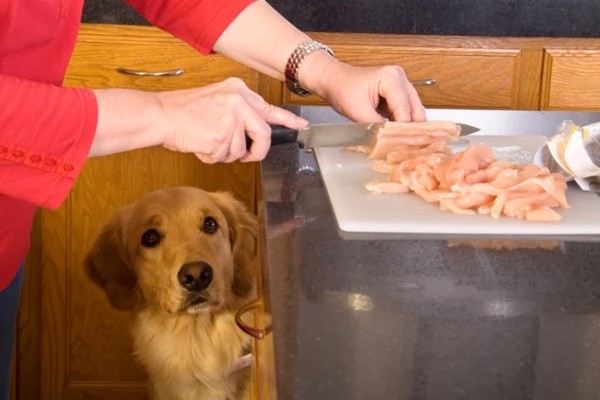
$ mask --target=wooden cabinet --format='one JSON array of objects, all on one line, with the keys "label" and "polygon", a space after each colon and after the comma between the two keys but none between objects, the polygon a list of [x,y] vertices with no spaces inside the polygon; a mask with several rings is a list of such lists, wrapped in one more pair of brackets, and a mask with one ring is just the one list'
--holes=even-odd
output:
[{"label": "wooden cabinet", "polygon": [[[19,399],[146,399],[145,374],[131,356],[132,345],[128,327],[128,315],[111,309],[103,292],[91,284],[84,272],[83,260],[101,226],[107,221],[115,210],[135,200],[148,191],[180,185],[190,185],[209,190],[228,190],[244,201],[251,210],[256,210],[255,192],[258,163],[205,165],[189,154],[174,153],[161,148],[151,148],[89,160],[66,201],[58,211],[40,211],[37,216],[24,293],[24,301],[19,322],[17,391]],[[177,89],[208,84],[232,76],[240,77],[253,89],[257,89],[257,74],[245,67],[218,55],[203,57],[187,45],[155,29],[138,27],[83,26],[64,84],[92,87],[130,87],[148,90]],[[160,71],[180,68],[185,71],[181,76],[143,77],[121,74],[115,70],[119,67],[152,71]]]},{"label": "wooden cabinet", "polygon": [[[363,66],[373,66],[385,64],[396,64],[402,67],[411,81],[418,82],[431,79],[435,80],[435,84],[415,86],[426,108],[514,109],[519,110],[600,110],[600,39],[462,37],[439,36],[391,35],[336,33],[314,33],[314,38],[330,45],[340,60]],[[317,96],[299,97],[280,84],[280,99],[283,104],[326,104]]]},{"label": "wooden cabinet", "polygon": [[[256,88],[259,75],[255,71],[219,55],[202,56],[187,44],[154,28],[112,25],[89,25],[83,24],[77,44],[67,71],[65,84],[69,86],[80,86],[96,88],[123,87],[145,90],[172,90],[198,86],[218,82],[227,77],[235,76],[241,78],[252,88]],[[149,73],[165,72],[165,76],[140,76],[119,72],[119,68]],[[170,71],[182,70],[181,75],[169,75]]]},{"label": "wooden cabinet", "polygon": [[600,110],[600,40],[592,40],[580,41],[576,43],[558,43],[546,47],[544,55],[543,79],[544,83],[542,95],[541,108],[551,110]]},{"label": "wooden cabinet", "polygon": [[[356,65],[369,66],[392,64],[402,66],[410,81],[420,83],[426,80],[434,80],[433,84],[416,86],[425,107],[444,108],[532,109],[537,109],[540,84],[539,72],[542,62],[542,49],[532,46],[526,41],[509,38],[454,37],[391,35],[318,33],[312,36],[331,46],[339,59]],[[300,104],[323,103],[317,96],[300,97],[293,94],[284,88],[283,103]]]}]

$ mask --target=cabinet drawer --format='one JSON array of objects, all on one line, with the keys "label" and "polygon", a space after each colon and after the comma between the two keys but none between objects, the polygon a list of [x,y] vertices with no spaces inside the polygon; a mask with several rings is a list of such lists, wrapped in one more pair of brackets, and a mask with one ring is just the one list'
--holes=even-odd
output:
[{"label": "cabinet drawer", "polygon": [[[41,329],[35,332],[28,343],[39,342],[39,355],[20,362],[27,362],[18,381],[28,383],[39,379],[38,390],[43,394],[20,398],[69,399],[147,399],[146,374],[132,355],[132,342],[127,313],[117,312],[110,306],[103,292],[91,284],[82,267],[88,250],[92,248],[92,241],[117,209],[131,203],[150,191],[176,186],[192,186],[211,191],[229,191],[253,210],[257,209],[255,188],[258,163],[203,164],[192,154],[180,154],[157,146],[88,160],[63,206],[57,211],[41,211],[38,238],[44,238],[32,253],[41,255],[39,264],[32,267],[41,272],[31,288],[24,288],[28,294],[39,296],[35,310],[28,312],[39,316]],[[189,46],[155,28],[143,27],[87,24],[82,27],[69,68],[66,84],[95,88],[116,87],[150,90],[174,90],[221,81],[231,76],[238,76],[253,87],[256,73],[222,56],[202,56]],[[182,68],[186,71],[180,76],[158,77],[124,75],[116,71],[118,67],[154,71]]]},{"label": "cabinet drawer", "polygon": [[[435,79],[435,84],[427,86],[416,86],[424,104],[429,107],[484,108],[510,109],[517,108],[517,97],[521,50],[517,49],[477,49],[443,48],[383,48],[344,46],[338,46],[334,49],[339,59],[356,65],[369,66],[388,64],[401,65],[411,82]],[[302,98],[291,93],[285,88],[284,98],[287,102],[299,104],[322,102],[316,95]]]},{"label": "cabinet drawer", "polygon": [[[129,26],[125,28],[114,26],[91,25],[83,27],[70,62],[65,81],[65,85],[96,88],[123,87],[145,90],[172,90],[214,83],[222,80],[226,77],[240,77],[251,87],[255,87],[256,73],[244,66],[221,55],[203,56],[187,44],[155,28]],[[137,76],[118,72],[119,68],[149,72],[183,70],[182,75],[168,76]]]},{"label": "cabinet drawer", "polygon": [[571,50],[549,49],[545,51],[544,62],[543,86],[541,108],[551,110],[600,110],[600,50]]}]

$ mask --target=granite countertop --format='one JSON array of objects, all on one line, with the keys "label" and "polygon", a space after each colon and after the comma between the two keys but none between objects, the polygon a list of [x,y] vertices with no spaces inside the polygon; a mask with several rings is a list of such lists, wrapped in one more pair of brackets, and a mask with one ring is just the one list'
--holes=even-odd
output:
[{"label": "granite countertop", "polygon": [[[520,36],[546,37],[600,37],[600,25],[597,20],[600,15],[600,3],[596,0],[477,0],[430,0],[426,1],[410,0],[356,0],[349,2],[329,0],[269,0],[271,5],[299,28],[305,31],[415,34],[430,35]],[[149,24],[146,20],[138,15],[133,9],[121,0],[87,0],[84,6],[83,21],[95,23],[132,24]]]},{"label": "granite countertop", "polygon": [[[546,243],[550,248],[499,250],[451,246],[444,240],[345,240],[341,238],[314,157],[293,145],[279,145],[272,148],[262,167],[268,238],[267,308],[272,312],[278,398],[287,400],[422,399],[506,399],[575,400],[600,398],[600,244],[595,242],[559,241]],[[600,118],[600,113],[589,114],[590,119]],[[312,122],[320,122],[303,113]]]}]

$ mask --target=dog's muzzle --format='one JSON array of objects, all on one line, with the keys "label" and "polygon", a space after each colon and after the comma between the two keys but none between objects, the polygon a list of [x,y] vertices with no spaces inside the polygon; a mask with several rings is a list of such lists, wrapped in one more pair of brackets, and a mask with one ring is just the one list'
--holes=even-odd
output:
[{"label": "dog's muzzle", "polygon": [[177,276],[180,285],[188,291],[191,292],[198,292],[209,287],[213,279],[213,269],[207,262],[191,262],[183,265],[179,271]]}]

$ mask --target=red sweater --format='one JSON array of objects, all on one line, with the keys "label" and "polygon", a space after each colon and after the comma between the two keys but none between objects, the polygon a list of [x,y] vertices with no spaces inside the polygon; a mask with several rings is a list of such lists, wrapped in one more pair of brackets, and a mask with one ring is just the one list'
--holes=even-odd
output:
[{"label": "red sweater", "polygon": [[[27,253],[32,220],[36,207],[57,208],[65,200],[89,153],[96,127],[98,110],[94,93],[88,89],[60,87],[74,46],[80,23],[83,0],[0,0],[0,290],[4,289],[13,278]],[[210,53],[215,42],[229,24],[252,0],[127,0],[131,5],[156,26],[182,39],[204,54]]]}]

